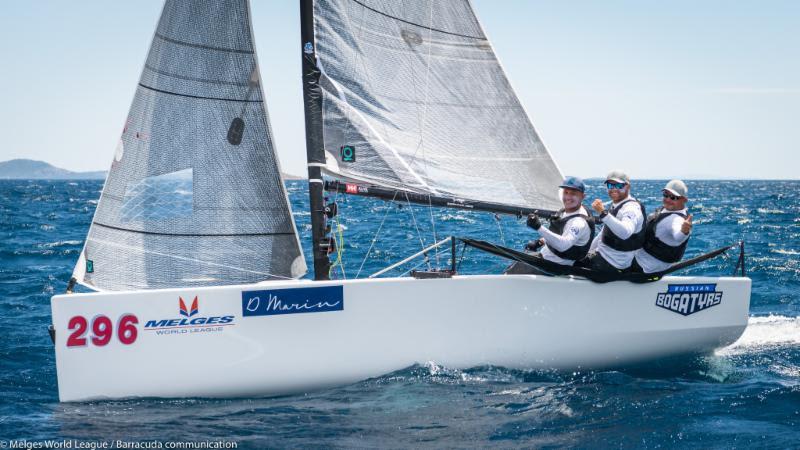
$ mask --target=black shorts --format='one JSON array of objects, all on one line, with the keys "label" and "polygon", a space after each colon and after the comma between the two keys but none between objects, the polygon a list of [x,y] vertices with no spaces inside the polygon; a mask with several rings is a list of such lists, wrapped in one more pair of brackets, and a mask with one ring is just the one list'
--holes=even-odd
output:
[{"label": "black shorts", "polygon": [[583,267],[588,268],[597,272],[606,273],[618,273],[616,274],[628,273],[631,269],[618,269],[612,265],[607,261],[598,253],[590,253],[587,257],[582,263]]}]

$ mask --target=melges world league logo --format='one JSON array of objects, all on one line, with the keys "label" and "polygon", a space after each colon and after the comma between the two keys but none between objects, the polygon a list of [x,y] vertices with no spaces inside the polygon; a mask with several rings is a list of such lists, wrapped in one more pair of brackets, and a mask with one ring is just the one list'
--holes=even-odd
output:
[{"label": "melges world league logo", "polygon": [[234,315],[228,315],[221,316],[217,315],[209,316],[200,314],[199,301],[196,295],[190,304],[181,297],[178,298],[178,314],[183,317],[173,318],[164,318],[152,320],[147,320],[144,327],[145,330],[155,330],[178,329],[188,328],[199,329],[201,328],[208,329],[220,327],[234,324]]}]

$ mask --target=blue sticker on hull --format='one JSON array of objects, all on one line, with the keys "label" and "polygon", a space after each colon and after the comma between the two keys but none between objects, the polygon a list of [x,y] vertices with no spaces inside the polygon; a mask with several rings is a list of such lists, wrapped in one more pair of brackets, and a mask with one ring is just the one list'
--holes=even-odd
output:
[{"label": "blue sticker on hull", "polygon": [[716,290],[716,284],[670,284],[666,293],[658,293],[655,305],[682,315],[687,316],[720,304],[724,293]]},{"label": "blue sticker on hull", "polygon": [[242,292],[242,313],[243,317],[322,312],[343,311],[343,286],[326,286],[321,287],[286,289],[278,289]]}]

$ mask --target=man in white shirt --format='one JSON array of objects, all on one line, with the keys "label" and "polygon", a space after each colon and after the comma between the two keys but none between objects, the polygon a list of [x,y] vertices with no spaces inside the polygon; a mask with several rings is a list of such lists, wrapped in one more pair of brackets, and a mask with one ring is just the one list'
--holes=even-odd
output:
[{"label": "man in white shirt", "polygon": [[610,210],[606,210],[601,199],[595,199],[592,204],[593,209],[599,213],[598,219],[605,225],[603,231],[597,235],[592,243],[585,265],[594,270],[602,272],[621,273],[629,270],[634,258],[634,252],[643,246],[645,230],[644,224],[645,218],[645,208],[640,202],[630,195],[630,177],[621,170],[613,170],[606,178],[606,186],[612,202]]},{"label": "man in white shirt", "polygon": [[642,248],[635,252],[635,261],[632,270],[647,273],[653,273],[665,270],[675,263],[679,262],[683,256],[687,245],[692,226],[692,216],[687,213],[686,204],[688,200],[688,187],[680,180],[670,180],[662,191],[663,197],[663,207],[658,209],[646,219],[645,231],[645,241]]},{"label": "man in white shirt", "polygon": [[548,228],[543,227],[537,215],[529,214],[527,224],[539,232],[542,237],[537,244],[542,247],[539,256],[546,260],[565,266],[570,266],[587,255],[594,232],[594,224],[587,209],[582,204],[585,194],[585,185],[579,177],[566,177],[561,184],[563,208],[550,220],[550,224]]}]

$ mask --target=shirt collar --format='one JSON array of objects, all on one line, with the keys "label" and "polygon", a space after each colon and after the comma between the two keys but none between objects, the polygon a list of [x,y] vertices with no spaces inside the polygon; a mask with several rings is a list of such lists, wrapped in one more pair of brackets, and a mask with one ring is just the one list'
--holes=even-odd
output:
[{"label": "shirt collar", "polygon": [[661,210],[661,214],[670,213],[681,213],[685,215],[688,214],[688,208],[686,208],[679,210],[668,210],[664,208]]},{"label": "shirt collar", "polygon": [[629,200],[635,200],[635,198],[631,195],[629,194],[627,197],[618,203],[612,203],[612,207],[616,207],[620,204]]},{"label": "shirt collar", "polygon": [[569,213],[565,211],[562,216],[562,218],[564,218],[576,215],[581,215],[587,217],[588,217],[588,215],[584,207],[579,207],[577,211]]}]

